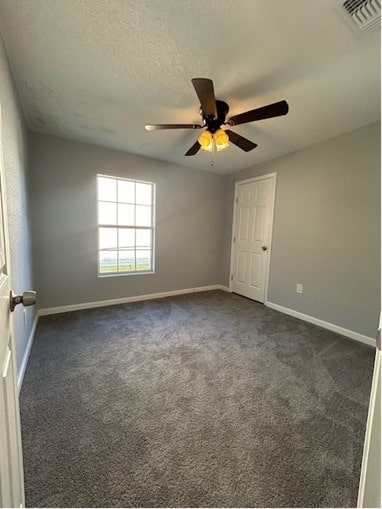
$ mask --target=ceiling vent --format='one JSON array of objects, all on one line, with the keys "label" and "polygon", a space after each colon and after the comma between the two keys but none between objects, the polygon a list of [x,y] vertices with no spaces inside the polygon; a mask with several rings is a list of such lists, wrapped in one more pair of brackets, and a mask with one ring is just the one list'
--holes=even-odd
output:
[{"label": "ceiling vent", "polygon": [[372,32],[380,29],[381,23],[381,0],[337,0],[337,10],[352,29],[356,32],[358,36],[364,36]]}]

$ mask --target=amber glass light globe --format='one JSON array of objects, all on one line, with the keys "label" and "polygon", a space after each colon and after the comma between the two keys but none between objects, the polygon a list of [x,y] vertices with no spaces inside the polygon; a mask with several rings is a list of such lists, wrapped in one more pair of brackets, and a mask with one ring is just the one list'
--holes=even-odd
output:
[{"label": "amber glass light globe", "polygon": [[200,144],[202,149],[207,150],[211,150],[212,145],[213,141],[213,136],[211,132],[207,130],[200,135],[200,136],[198,140]]},{"label": "amber glass light globe", "polygon": [[214,137],[216,142],[217,148],[224,148],[229,145],[228,144],[229,138],[226,132],[222,129],[219,129],[215,132]]}]

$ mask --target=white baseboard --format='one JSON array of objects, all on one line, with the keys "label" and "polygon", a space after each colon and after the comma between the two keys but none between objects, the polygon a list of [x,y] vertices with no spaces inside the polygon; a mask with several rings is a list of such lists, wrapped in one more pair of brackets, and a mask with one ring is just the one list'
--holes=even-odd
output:
[{"label": "white baseboard", "polygon": [[22,385],[27,365],[31,351],[34,338],[38,322],[39,314],[37,311],[33,324],[31,331],[29,336],[24,354],[22,361],[20,370],[17,376],[17,380],[18,390],[20,392]]},{"label": "white baseboard", "polygon": [[373,347],[375,347],[376,343],[375,339],[345,328],[339,326],[322,320],[285,307],[268,301],[264,305],[273,309],[308,322],[319,326],[355,340]]},{"label": "white baseboard", "polygon": [[99,301],[82,303],[78,304],[55,307],[50,308],[40,309],[38,313],[41,316],[63,313],[73,311],[102,307],[113,305],[142,301],[162,298],[166,297],[213,290],[218,290],[229,291],[228,288],[222,285],[211,285],[209,286],[205,286],[164,292],[121,298]]}]

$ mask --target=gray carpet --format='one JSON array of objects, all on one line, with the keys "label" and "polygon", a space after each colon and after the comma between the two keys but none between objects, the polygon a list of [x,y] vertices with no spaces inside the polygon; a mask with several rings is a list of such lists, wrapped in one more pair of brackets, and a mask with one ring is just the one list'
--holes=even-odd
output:
[{"label": "gray carpet", "polygon": [[374,355],[372,349],[315,326],[303,322],[236,295],[215,291],[144,302],[82,311],[41,318],[21,393],[26,499],[28,507],[355,507]]}]

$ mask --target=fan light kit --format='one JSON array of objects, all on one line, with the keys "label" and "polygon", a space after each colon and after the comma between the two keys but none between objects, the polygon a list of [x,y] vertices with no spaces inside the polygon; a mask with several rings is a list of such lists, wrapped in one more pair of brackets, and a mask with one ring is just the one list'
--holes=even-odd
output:
[{"label": "fan light kit", "polygon": [[258,145],[229,129],[222,129],[223,125],[233,126],[270,118],[286,115],[289,110],[288,103],[284,100],[258,108],[236,115],[226,119],[229,109],[228,105],[225,101],[216,100],[214,91],[213,80],[206,78],[195,78],[191,81],[201,104],[199,112],[202,118],[202,124],[149,124],[145,126],[146,130],[183,129],[199,129],[206,128],[191,148],[186,152],[185,156],[193,156],[201,149],[212,152],[219,151],[229,146],[229,141],[247,153]]},{"label": "fan light kit", "polygon": [[200,148],[204,150],[212,152],[213,150],[219,151],[229,146],[229,138],[227,134],[224,130],[220,128],[213,135],[208,129],[201,134],[198,141],[201,146]]}]

